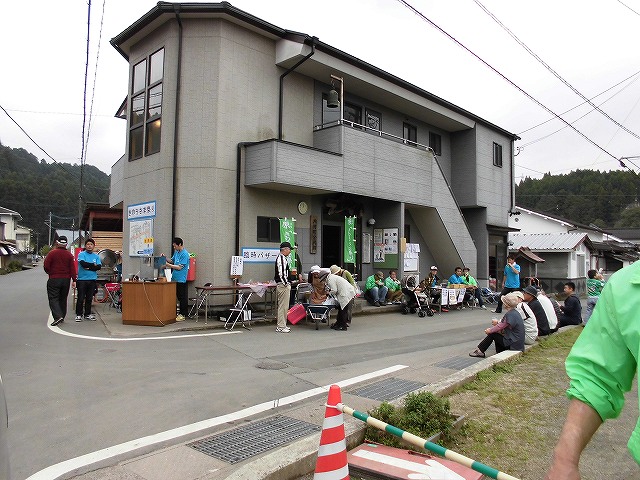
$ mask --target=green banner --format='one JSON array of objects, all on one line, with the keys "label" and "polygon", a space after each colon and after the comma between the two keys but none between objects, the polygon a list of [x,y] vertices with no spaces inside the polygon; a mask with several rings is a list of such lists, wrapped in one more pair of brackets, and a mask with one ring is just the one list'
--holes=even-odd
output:
[{"label": "green banner", "polygon": [[280,242],[289,242],[293,247],[295,244],[295,219],[289,219],[285,217],[284,219],[279,219],[280,223]]},{"label": "green banner", "polygon": [[[280,223],[280,236],[281,242],[289,242],[293,248],[295,245],[295,219],[289,219],[285,217],[284,219],[279,219]],[[295,267],[295,250],[292,249],[290,254],[288,258],[289,265]]]},{"label": "green banner", "polygon": [[355,228],[356,217],[355,216],[351,217],[345,217],[344,242],[344,257],[343,261],[346,265],[348,263],[355,264],[356,262],[356,245],[355,234],[356,226]]}]

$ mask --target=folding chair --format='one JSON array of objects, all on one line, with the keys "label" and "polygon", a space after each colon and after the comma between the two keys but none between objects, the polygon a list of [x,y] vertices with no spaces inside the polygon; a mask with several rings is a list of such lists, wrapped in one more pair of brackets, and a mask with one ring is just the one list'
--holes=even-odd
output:
[{"label": "folding chair", "polygon": [[497,299],[499,295],[499,293],[492,291],[490,288],[486,287],[482,287],[481,290],[481,296],[483,300],[484,303],[495,304],[497,303]]},{"label": "folding chair", "polygon": [[[193,303],[189,312],[188,317],[191,318],[197,318],[199,312],[202,307],[206,305],[207,295],[208,297],[208,291],[204,289],[197,289],[197,296],[190,299]],[[211,283],[205,283],[203,287],[208,287],[212,285]]]},{"label": "folding chair", "polygon": [[105,283],[104,287],[107,293],[109,303],[109,307],[115,307],[117,312],[121,312],[122,298],[122,292],[120,283]]},{"label": "folding chair", "polygon": [[251,316],[251,311],[249,303],[249,300],[253,292],[250,291],[246,292],[238,292],[238,298],[233,308],[230,309],[230,314],[225,322],[224,328],[232,331],[238,321],[239,321],[244,329],[252,330],[246,326],[248,322],[250,326]]}]

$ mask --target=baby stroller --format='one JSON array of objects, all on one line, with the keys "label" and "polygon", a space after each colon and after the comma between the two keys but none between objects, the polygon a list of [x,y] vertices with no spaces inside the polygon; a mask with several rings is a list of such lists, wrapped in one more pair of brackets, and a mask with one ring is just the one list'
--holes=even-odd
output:
[{"label": "baby stroller", "polygon": [[404,296],[402,308],[402,314],[415,313],[417,310],[419,318],[425,317],[425,315],[430,317],[434,315],[434,311],[429,307],[430,299],[426,291],[418,293],[419,279],[418,275],[407,275],[402,277],[401,285]]}]

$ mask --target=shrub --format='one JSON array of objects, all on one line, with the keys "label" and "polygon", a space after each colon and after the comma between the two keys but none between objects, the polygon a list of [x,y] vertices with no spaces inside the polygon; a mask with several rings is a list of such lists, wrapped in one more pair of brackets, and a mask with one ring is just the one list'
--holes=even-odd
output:
[{"label": "shrub", "polygon": [[[397,408],[389,403],[384,402],[376,408],[368,412],[370,416],[408,432],[426,439],[442,431],[441,442],[449,440],[454,419],[450,412],[450,408],[448,399],[438,397],[429,392],[409,393],[403,401],[403,406]],[[400,438],[367,425],[365,436],[371,441],[394,447],[406,447]]]},{"label": "shrub", "polygon": [[6,268],[7,273],[15,272],[23,270],[22,269],[22,264],[20,261],[14,260],[10,262],[9,262]]}]

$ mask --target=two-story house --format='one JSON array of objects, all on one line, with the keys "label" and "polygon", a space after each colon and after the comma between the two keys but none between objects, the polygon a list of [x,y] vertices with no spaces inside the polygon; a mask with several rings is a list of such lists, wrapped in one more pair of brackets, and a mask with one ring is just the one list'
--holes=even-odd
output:
[{"label": "two-story house", "polygon": [[244,279],[267,280],[273,277],[273,258],[261,257],[265,250],[276,251],[280,241],[278,218],[295,218],[299,251],[305,272],[312,265],[343,264],[345,216],[356,216],[356,264],[346,266],[364,278],[379,269],[403,268],[402,253],[404,242],[419,245],[418,271],[425,275],[432,263],[448,274],[458,265],[468,265],[481,282],[489,277],[489,257],[501,264],[507,255],[508,212],[514,207],[513,155],[515,135],[447,101],[309,35],[281,28],[225,3],[160,3],[110,41],[130,65],[127,97],[117,115],[127,119],[126,155],[113,166],[110,205],[123,207],[124,273],[136,273],[139,262],[130,246],[140,234],[153,237],[154,253],[170,254],[172,236],[183,237],[187,250],[197,253],[198,282],[228,283],[232,255],[245,255]]}]

